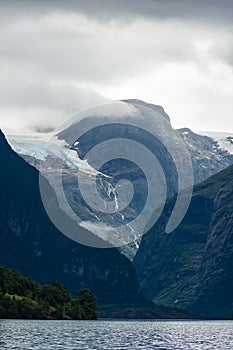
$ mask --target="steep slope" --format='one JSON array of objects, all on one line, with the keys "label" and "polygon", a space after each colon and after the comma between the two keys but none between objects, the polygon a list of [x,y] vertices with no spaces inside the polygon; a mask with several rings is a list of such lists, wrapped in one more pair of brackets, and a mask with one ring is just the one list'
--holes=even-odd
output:
[{"label": "steep slope", "polygon": [[[201,132],[198,134],[187,128],[182,128],[177,130],[177,131],[185,143],[190,153],[192,160],[194,171],[194,177],[195,185],[205,180],[209,177],[217,173],[226,168],[233,163],[233,134],[228,134],[209,132]],[[45,151],[46,141],[50,138],[45,134],[35,133],[31,135],[9,135],[8,140],[14,150],[24,158],[29,163],[38,168],[40,167],[40,162],[48,155]],[[137,99],[122,100],[129,105],[136,105],[148,108],[158,113],[170,122],[170,118],[161,106],[152,104]],[[108,130],[108,137],[115,133],[115,130]],[[88,144],[93,143],[93,133],[88,140]],[[177,190],[176,187],[173,183],[173,191]],[[106,129],[101,132],[106,134]],[[166,157],[164,157],[164,163],[166,163]],[[56,150],[53,151],[57,154]]]},{"label": "steep slope", "polygon": [[222,132],[204,131],[200,131],[198,134],[207,136],[211,138],[216,142],[219,147],[226,150],[232,155],[233,155],[233,133],[229,132]]},{"label": "steep slope", "polygon": [[223,144],[212,138],[204,135],[200,135],[194,132],[187,128],[183,128],[177,130],[180,135],[185,143],[189,151],[192,160],[194,175],[195,185],[205,180],[209,177],[217,173],[231,165],[233,162],[233,155],[229,153],[229,149],[224,148]]},{"label": "steep slope", "polygon": [[[42,283],[50,283],[56,280],[66,285],[72,293],[76,293],[78,289],[88,287],[97,295],[98,303],[114,303],[119,304],[133,302],[138,299],[138,288],[133,267],[127,258],[122,255],[115,249],[94,249],[79,245],[68,239],[55,228],[49,220],[43,206],[39,192],[38,171],[29,165],[10,148],[2,132],[0,132],[0,155],[1,159],[0,166],[1,175],[0,188],[1,193],[0,202],[0,263],[16,269]],[[48,185],[51,201],[56,201],[53,191]]]},{"label": "steep slope", "polygon": [[169,200],[160,221],[144,236],[134,262],[143,293],[150,299],[163,305],[182,307],[205,317],[216,318],[233,318],[233,213],[232,209],[233,197],[233,165],[225,170],[196,186],[190,207],[183,221],[177,229],[170,234],[166,234],[164,229],[172,207],[174,199]]},{"label": "steep slope", "polygon": [[[39,169],[45,169],[50,174],[52,169],[52,181],[53,188],[59,186],[61,159],[64,160],[65,169],[62,179],[64,192],[69,204],[77,214],[82,213],[82,224],[103,238],[111,237],[113,227],[125,227],[119,232],[121,241],[124,241],[125,245],[119,248],[131,261],[135,255],[141,238],[136,227],[132,227],[131,222],[142,210],[146,202],[147,184],[143,173],[133,162],[129,162],[122,159],[115,159],[117,152],[115,152],[112,161],[106,162],[101,169],[102,175],[98,176],[96,183],[98,192],[108,202],[114,202],[116,211],[107,213],[95,210],[84,202],[77,177],[85,179],[84,188],[88,189],[94,177],[85,166],[85,157],[88,152],[107,141],[116,138],[121,138],[123,147],[128,150],[127,154],[137,160],[139,151],[130,149],[127,145],[129,139],[142,144],[154,154],[162,168],[166,181],[166,193],[168,197],[174,195],[178,189],[178,171],[185,172],[185,167],[180,166],[176,167],[167,148],[167,141],[177,139],[182,143],[174,134],[169,117],[161,106],[150,104],[140,100],[123,100],[124,108],[127,112],[113,108],[120,116],[120,121],[112,123],[111,107],[107,116],[102,115],[94,109],[85,121],[73,120],[64,127],[57,136],[62,142],[55,143],[46,148],[46,143],[49,137],[45,135],[36,134],[23,137],[19,135],[15,137],[9,137],[9,141],[14,149],[29,163]],[[233,162],[233,155],[221,148],[217,142],[210,137],[199,135],[186,128],[176,130],[183,140],[189,152],[193,167],[194,183],[198,183],[226,168]],[[134,188],[134,199],[129,206],[120,212],[116,209],[119,207],[116,185],[122,179],[130,181]],[[166,127],[163,131],[164,138],[162,142],[156,139],[145,130],[147,126],[149,131],[156,129],[155,135],[162,131],[160,120],[166,121]],[[97,120],[98,125],[83,134],[76,144],[71,144],[85,125],[94,126]],[[102,155],[108,153],[103,149],[96,154],[92,163],[92,167],[102,161]],[[70,147],[72,159],[66,156],[65,160],[62,146],[65,142]],[[142,128],[137,128],[128,124],[129,120],[138,125],[142,122]],[[170,148],[180,157],[180,153],[174,144]],[[100,203],[93,190],[92,202]],[[159,198],[158,203],[163,202],[163,198]],[[149,160],[146,164],[153,164]],[[134,113],[128,113],[134,109]],[[116,235],[114,230],[114,240]],[[124,224],[128,221],[129,225]]]}]

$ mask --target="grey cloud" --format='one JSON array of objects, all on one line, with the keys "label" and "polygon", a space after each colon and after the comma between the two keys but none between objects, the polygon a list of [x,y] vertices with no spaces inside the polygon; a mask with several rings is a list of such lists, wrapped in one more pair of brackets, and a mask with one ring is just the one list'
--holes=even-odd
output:
[{"label": "grey cloud", "polygon": [[116,18],[126,19],[138,17],[170,19],[172,18],[200,20],[211,21],[232,22],[233,2],[230,0],[148,0],[87,0],[68,0],[64,1],[60,0],[52,1],[54,0],[15,0],[7,2],[2,0],[2,6],[9,9],[17,9],[18,12],[30,12],[34,8],[39,12],[43,13],[49,11],[55,12],[58,11],[78,12],[100,20],[110,20]]},{"label": "grey cloud", "polygon": [[0,106],[5,107],[11,104],[18,107],[27,108],[35,107],[38,108],[42,107],[45,108],[59,110],[62,112],[70,113],[75,112],[77,108],[84,108],[93,101],[94,104],[103,102],[105,99],[92,89],[76,85],[66,81],[51,81],[43,77],[20,77],[19,75],[15,77],[15,81],[10,80],[6,81],[0,78],[0,83],[2,87],[0,95]]},{"label": "grey cloud", "polygon": [[12,73],[18,65],[25,75],[30,68],[34,74],[46,74],[56,79],[67,79],[87,84],[105,82],[117,83],[122,77],[129,77],[142,74],[149,70],[156,62],[189,61],[195,59],[197,52],[190,37],[192,36],[192,29],[184,30],[183,25],[177,24],[173,27],[166,24],[141,22],[140,21],[119,27],[115,23],[109,27],[80,17],[76,15],[52,14],[45,16],[39,16],[36,12],[30,17],[14,17],[2,26],[2,34],[0,40],[0,63]]},{"label": "grey cloud", "polygon": [[0,122],[2,126],[7,128],[12,125],[13,128],[39,129],[50,128],[55,128],[66,119],[79,110],[84,109],[92,105],[106,102],[107,100],[91,88],[82,87],[66,81],[55,81],[43,76],[29,75],[23,75],[15,73],[11,78],[2,75],[0,78]]},{"label": "grey cloud", "polygon": [[217,59],[223,62],[227,65],[231,66],[233,69],[233,42],[232,38],[233,36],[233,32],[232,30],[231,35],[229,32],[229,36],[220,42],[216,43],[212,47],[209,53]]},{"label": "grey cloud", "polygon": [[[232,64],[232,19],[233,1],[202,0],[98,0],[89,1],[77,0],[56,1],[46,0],[20,0],[0,1],[0,64],[1,68],[0,83],[0,123],[24,124],[28,127],[52,127],[76,110],[105,100],[95,90],[108,94],[108,89],[124,85],[133,86],[135,78],[154,76],[159,76],[160,80],[151,82],[149,86],[156,87],[155,91],[160,91],[160,86],[163,85],[164,100],[168,99],[169,83],[173,84],[173,80],[177,78],[177,66],[183,64],[182,69],[189,65],[195,66],[196,71],[200,68],[200,72],[191,74],[187,85],[179,89],[185,93],[193,84],[192,79],[199,79],[201,74],[205,76],[210,64],[217,59],[223,61],[228,65]],[[140,96],[119,96],[123,98],[132,97],[140,99]],[[160,103],[155,95],[151,102]],[[144,87],[140,85],[138,90],[143,92]],[[173,98],[174,93],[171,89],[170,97]],[[165,72],[169,65],[169,73]],[[201,98],[205,99],[204,93]]]}]

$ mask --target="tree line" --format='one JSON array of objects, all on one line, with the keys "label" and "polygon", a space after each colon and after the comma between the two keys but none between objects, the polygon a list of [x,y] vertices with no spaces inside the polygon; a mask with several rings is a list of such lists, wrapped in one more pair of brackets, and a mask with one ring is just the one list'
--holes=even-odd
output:
[{"label": "tree line", "polygon": [[89,289],[85,289],[79,290],[75,298],[69,292],[65,286],[58,282],[55,282],[50,285],[42,285],[29,278],[22,275],[19,271],[8,268],[0,264],[0,318],[11,319],[66,319],[89,320],[97,319],[96,308],[96,298]]}]

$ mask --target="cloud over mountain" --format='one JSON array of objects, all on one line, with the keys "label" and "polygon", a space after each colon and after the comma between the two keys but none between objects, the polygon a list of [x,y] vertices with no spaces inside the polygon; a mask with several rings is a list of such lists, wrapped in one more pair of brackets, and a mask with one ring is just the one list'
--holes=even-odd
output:
[{"label": "cloud over mountain", "polygon": [[176,127],[187,126],[198,129],[213,129],[225,130],[233,127],[232,116],[233,98],[232,85],[233,81],[232,66],[233,25],[231,19],[233,3],[227,0],[217,1],[152,0],[138,1],[121,0],[79,1],[32,1],[21,0],[8,2],[1,1],[0,28],[0,62],[1,66],[0,89],[0,121],[3,128],[10,129],[14,127],[31,128],[53,126],[77,110],[109,99],[138,98],[162,105],[168,110]]}]

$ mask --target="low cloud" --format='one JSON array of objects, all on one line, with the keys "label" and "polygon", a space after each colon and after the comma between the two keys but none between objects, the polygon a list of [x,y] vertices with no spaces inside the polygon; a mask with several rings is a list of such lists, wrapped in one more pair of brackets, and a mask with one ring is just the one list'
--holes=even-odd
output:
[{"label": "low cloud", "polygon": [[0,78],[1,96],[0,119],[1,127],[7,131],[21,129],[29,130],[46,131],[46,129],[54,129],[66,119],[78,111],[93,105],[108,101],[94,90],[85,87],[79,86],[67,81],[56,81],[36,76],[21,76],[17,75],[7,80]]},{"label": "low cloud", "polygon": [[[14,128],[44,129],[55,127],[67,117],[77,110],[112,99],[141,98],[153,103],[163,105],[168,111],[176,127],[186,126],[202,129],[208,127],[226,129],[219,117],[225,118],[228,128],[233,126],[233,122],[228,120],[233,107],[232,78],[232,39],[233,27],[231,19],[233,3],[227,0],[218,1],[152,0],[139,1],[119,0],[82,1],[78,0],[56,1],[15,0],[7,2],[1,0],[0,27],[0,63],[1,67],[0,86],[0,126],[7,129]],[[225,114],[220,117],[219,110]]]},{"label": "low cloud", "polygon": [[134,20],[135,18],[152,19],[180,19],[185,20],[189,19],[198,21],[222,23],[225,25],[227,22],[232,23],[232,18],[233,4],[231,0],[171,0],[133,0],[97,0],[84,0],[56,0],[56,2],[52,0],[13,0],[7,2],[3,0],[1,2],[3,10],[12,12],[32,14],[36,13],[43,14],[48,12],[59,13],[77,13],[85,15],[85,17],[93,18],[101,22],[116,19],[123,21]]}]

